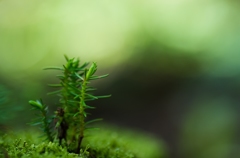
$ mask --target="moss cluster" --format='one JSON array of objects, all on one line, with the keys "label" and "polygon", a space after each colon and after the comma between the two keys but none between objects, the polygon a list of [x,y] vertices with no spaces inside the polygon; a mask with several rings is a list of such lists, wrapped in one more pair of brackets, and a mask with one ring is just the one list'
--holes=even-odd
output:
[{"label": "moss cluster", "polygon": [[47,141],[43,142],[41,140],[38,136],[39,133],[35,131],[19,132],[15,134],[8,133],[0,137],[0,157],[7,158],[38,158],[42,157],[47,158],[57,158],[61,157],[72,158],[161,158],[165,157],[164,148],[163,144],[160,143],[154,139],[145,135],[137,134],[134,132],[129,132],[113,128],[108,128],[104,127],[99,130],[91,131],[90,136],[85,139],[83,143],[80,154],[70,153],[65,145],[61,146],[56,142],[51,142]]},{"label": "moss cluster", "polygon": [[[42,130],[49,141],[53,142],[55,136],[59,141],[59,145],[62,145],[62,141],[69,142],[65,144],[67,147],[69,152],[73,152],[79,154],[82,142],[85,137],[85,131],[90,129],[89,124],[101,120],[101,119],[88,120],[87,117],[90,109],[94,109],[95,107],[89,105],[87,102],[102,98],[107,98],[111,96],[111,95],[96,96],[92,94],[97,88],[92,87],[90,83],[91,81],[107,77],[108,75],[103,75],[99,76],[95,74],[97,70],[97,64],[93,62],[89,68],[87,63],[80,64],[80,60],[75,58],[69,59],[65,54],[66,64],[61,67],[53,67],[45,68],[45,70],[57,70],[61,72],[61,74],[56,76],[59,80],[57,84],[50,84],[51,87],[58,88],[54,91],[47,94],[56,94],[60,98],[59,100],[58,107],[53,116],[51,118],[48,114],[48,106],[44,104],[42,100],[30,100],[29,103],[33,108],[38,111],[37,116],[31,124],[34,125],[40,125]],[[53,133],[53,126],[51,126],[52,122],[54,124],[54,128],[58,130]]]},{"label": "moss cluster", "polygon": [[[0,158],[38,158],[42,157],[47,158],[115,158],[164,158],[164,152],[163,145],[151,138],[145,135],[137,134],[139,132],[127,132],[121,129],[119,129],[102,126],[101,130],[94,130],[91,124],[102,119],[88,120],[87,115],[90,114],[86,110],[95,108],[88,105],[87,102],[98,99],[110,97],[110,95],[98,96],[93,95],[92,92],[96,90],[95,88],[89,85],[90,81],[106,77],[109,75],[96,76],[97,66],[94,62],[89,68],[87,63],[80,65],[79,60],[74,58],[70,59],[65,56],[66,61],[67,63],[61,67],[52,67],[47,69],[59,70],[62,74],[58,75],[59,83],[50,85],[59,89],[50,93],[60,96],[59,105],[60,105],[52,117],[48,115],[48,106],[43,103],[42,100],[30,100],[29,103],[33,108],[38,111],[37,116],[31,124],[32,125],[40,125],[43,133],[41,133],[34,131],[26,131],[10,133],[1,134],[1,127],[0,130]],[[0,92],[0,104],[5,102],[4,97]],[[43,141],[38,137],[41,135],[46,139]]]}]

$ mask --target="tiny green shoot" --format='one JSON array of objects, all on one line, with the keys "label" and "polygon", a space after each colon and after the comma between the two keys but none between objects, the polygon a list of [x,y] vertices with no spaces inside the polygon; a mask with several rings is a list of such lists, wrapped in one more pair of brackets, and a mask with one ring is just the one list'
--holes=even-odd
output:
[{"label": "tiny green shoot", "polygon": [[[102,119],[98,119],[87,121],[86,120],[89,113],[88,110],[91,109],[96,108],[88,104],[88,102],[94,100],[102,98],[107,98],[111,95],[96,96],[92,94],[96,89],[90,85],[90,81],[101,79],[106,77],[109,75],[103,75],[99,76],[95,75],[97,68],[97,64],[93,62],[88,68],[89,63],[80,64],[79,59],[74,58],[70,59],[65,55],[66,64],[61,67],[49,67],[44,70],[56,70],[61,72],[61,75],[58,75],[59,83],[55,84],[48,84],[50,86],[58,89],[54,91],[47,94],[60,96],[59,102],[59,106],[55,113],[54,117],[55,129],[57,129],[55,138],[59,140],[59,145],[62,145],[63,139],[66,143],[68,148],[71,152],[79,153],[84,135],[86,129],[88,129],[88,125]],[[28,101],[32,107],[40,112],[40,118],[38,118],[38,121],[34,122],[33,125],[41,125],[42,128],[49,141],[53,141],[54,138],[50,124],[51,124],[51,119],[48,119],[47,112],[48,114],[48,108],[41,100],[33,101]]]}]

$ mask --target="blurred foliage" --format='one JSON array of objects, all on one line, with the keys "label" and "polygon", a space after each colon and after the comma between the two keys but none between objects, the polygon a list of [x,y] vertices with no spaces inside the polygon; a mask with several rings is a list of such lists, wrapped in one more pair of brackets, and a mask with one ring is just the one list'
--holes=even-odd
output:
[{"label": "blurred foliage", "polygon": [[[27,104],[27,100],[41,96],[46,100],[45,92],[49,91],[41,82],[47,83],[48,76],[53,76],[52,72],[47,73],[39,71],[46,65],[57,65],[63,63],[62,54],[67,54],[71,56],[78,56],[85,61],[96,61],[103,69],[101,73],[110,72],[110,77],[106,80],[108,87],[97,83],[100,88],[109,92],[113,92],[113,96],[108,103],[104,102],[108,106],[99,106],[98,110],[110,121],[125,124],[129,126],[138,126],[145,130],[151,130],[167,140],[174,156],[177,157],[217,157],[218,151],[224,156],[230,153],[235,157],[240,143],[233,139],[238,137],[234,133],[239,131],[239,121],[236,121],[236,113],[239,109],[240,77],[240,47],[239,43],[240,35],[240,5],[239,1],[217,0],[203,0],[199,1],[189,0],[163,0],[159,1],[153,0],[143,1],[129,0],[113,1],[107,0],[75,1],[57,0],[50,1],[24,0],[20,1],[14,0],[0,0],[0,80],[4,85],[8,85],[13,96],[11,103],[23,107]],[[18,123],[26,122],[30,118],[28,110],[23,113],[19,113]],[[49,99],[53,106],[57,104],[55,99]],[[222,98],[227,98],[227,101],[220,102]],[[208,99],[201,98],[208,95]],[[210,141],[211,147],[206,145]]]},{"label": "blurred foliage", "polygon": [[6,106],[7,101],[8,101],[6,89],[2,86],[0,88],[0,123],[2,124],[6,118],[6,111],[5,113],[6,107],[3,106]]},{"label": "blurred foliage", "polygon": [[199,105],[194,106],[191,110],[189,114],[185,116],[183,123],[180,150],[182,157],[189,157],[204,158],[208,157],[215,158],[219,158],[240,157],[239,152],[236,153],[237,144],[234,144],[236,137],[237,125],[236,127],[237,121],[237,117],[238,113],[231,108],[232,103],[225,99],[219,99],[215,101],[198,102]]},{"label": "blurred foliage", "polygon": [[10,96],[11,98],[10,92],[5,86],[1,85],[0,86],[0,131],[1,129],[1,125],[6,125],[13,119],[14,119],[16,112],[22,109],[22,108],[20,105],[19,107],[15,106],[14,107],[15,103],[12,103],[16,100],[12,99],[11,101]]},{"label": "blurred foliage", "polygon": [[[157,1],[153,0],[147,1],[114,1],[104,0],[99,2],[95,0],[89,1],[67,1],[63,0],[46,2],[25,0],[19,2],[15,0],[0,0],[0,49],[2,62],[0,64],[1,72],[8,76],[15,72],[19,74],[13,78],[21,78],[30,73],[35,73],[34,69],[42,66],[50,63],[55,64],[61,60],[58,54],[67,53],[72,56],[80,56],[85,60],[109,61],[104,63],[106,66],[115,65],[124,61],[133,55],[137,55],[139,50],[143,49],[155,40],[155,45],[160,48],[167,47],[178,50],[174,52],[168,51],[167,54],[184,54],[199,58],[207,73],[218,75],[232,75],[238,73],[234,67],[239,67],[240,65],[238,61],[240,48],[238,44],[240,32],[239,30],[240,24],[236,18],[240,14],[239,10],[240,4],[236,1],[219,0],[188,1],[190,0],[170,1]],[[7,63],[18,63],[18,67]],[[159,51],[160,57],[162,52]],[[22,57],[20,61],[18,57]]]}]

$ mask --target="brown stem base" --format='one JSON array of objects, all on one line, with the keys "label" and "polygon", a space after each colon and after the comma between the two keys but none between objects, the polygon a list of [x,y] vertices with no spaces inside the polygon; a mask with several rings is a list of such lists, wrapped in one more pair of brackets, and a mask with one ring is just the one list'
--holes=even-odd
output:
[{"label": "brown stem base", "polygon": [[76,153],[79,154],[80,153],[80,149],[83,138],[83,136],[82,136],[80,137],[79,137],[77,149]]}]

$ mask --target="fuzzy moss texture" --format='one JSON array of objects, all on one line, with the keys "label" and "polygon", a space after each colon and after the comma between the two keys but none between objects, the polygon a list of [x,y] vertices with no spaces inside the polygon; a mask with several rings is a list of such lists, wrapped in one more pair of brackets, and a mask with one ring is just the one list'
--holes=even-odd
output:
[{"label": "fuzzy moss texture", "polygon": [[[161,158],[165,157],[164,146],[155,139],[143,134],[138,134],[138,132],[129,132],[122,129],[100,125],[95,127],[100,127],[100,129],[94,129],[91,124],[102,119],[88,120],[89,110],[96,108],[88,105],[88,102],[93,100],[110,97],[110,95],[96,96],[92,94],[96,89],[90,85],[90,81],[107,77],[109,75],[103,75],[99,76],[95,75],[97,68],[97,64],[93,62],[89,68],[87,63],[80,64],[80,60],[74,58],[70,59],[65,55],[66,64],[61,67],[51,67],[46,69],[58,70],[62,73],[57,76],[60,81],[56,84],[49,84],[53,87],[58,89],[48,94],[54,94],[60,97],[59,102],[59,106],[52,116],[49,114],[48,107],[42,100],[30,100],[29,103],[36,112],[37,116],[30,125],[39,126],[43,133],[31,130],[21,132],[17,131],[12,132],[4,130],[3,131],[0,125],[0,158]],[[1,107],[5,106],[6,102],[4,91],[0,89],[0,117],[3,112]],[[4,120],[0,118],[0,124],[6,125],[5,124]],[[42,138],[38,138],[41,134]]]},{"label": "fuzzy moss texture", "polygon": [[138,134],[134,132],[104,126],[100,130],[91,131],[90,136],[85,139],[81,148],[80,154],[70,153],[65,145],[59,146],[58,142],[43,141],[39,137],[39,133],[35,131],[12,133],[5,134],[0,137],[0,157],[7,158],[61,158],[113,158],[165,158],[165,152],[164,145],[160,142],[153,138],[144,134]]}]

